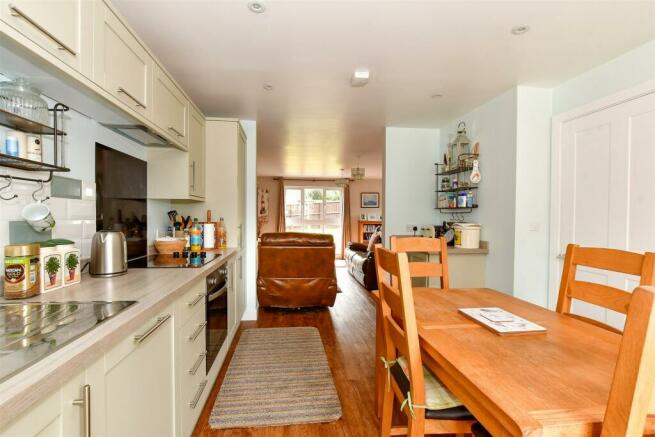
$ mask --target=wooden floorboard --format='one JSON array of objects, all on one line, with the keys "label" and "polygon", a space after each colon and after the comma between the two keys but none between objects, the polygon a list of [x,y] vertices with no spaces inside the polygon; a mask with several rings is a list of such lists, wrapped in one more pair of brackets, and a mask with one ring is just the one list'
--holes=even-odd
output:
[{"label": "wooden floorboard", "polygon": [[[209,397],[193,433],[193,437],[240,437],[245,436],[268,437],[326,437],[339,436],[366,437],[379,435],[378,421],[375,416],[374,395],[375,308],[366,290],[357,283],[347,272],[345,268],[339,267],[337,271],[338,283],[342,293],[338,294],[334,307],[321,310],[294,312],[285,312],[260,309],[257,321],[243,322]],[[319,329],[341,403],[343,415],[338,421],[332,423],[276,427],[215,430],[209,426],[208,419],[242,329],[248,328],[287,327],[293,326],[313,326]]]}]

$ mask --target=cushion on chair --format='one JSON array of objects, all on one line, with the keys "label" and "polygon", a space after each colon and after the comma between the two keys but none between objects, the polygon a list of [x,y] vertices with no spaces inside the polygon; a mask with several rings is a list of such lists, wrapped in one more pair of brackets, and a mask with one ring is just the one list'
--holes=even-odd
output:
[{"label": "cushion on chair", "polygon": [[[429,419],[456,420],[474,420],[473,416],[455,395],[450,392],[427,368],[423,367],[426,392],[426,406],[425,417]],[[410,384],[408,376],[407,361],[404,357],[399,357],[396,364],[391,367],[391,373],[398,384],[402,392],[407,393],[410,389]]]}]

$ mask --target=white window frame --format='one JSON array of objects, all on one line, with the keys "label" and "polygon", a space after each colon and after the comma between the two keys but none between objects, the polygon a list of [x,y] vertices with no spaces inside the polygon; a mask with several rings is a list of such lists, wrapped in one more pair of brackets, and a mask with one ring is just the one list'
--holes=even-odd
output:
[{"label": "white window frame", "polygon": [[[284,187],[285,193],[285,199],[287,198],[286,194],[286,190],[301,190],[301,200],[300,223],[296,226],[302,226],[321,225],[323,233],[325,229],[325,225],[336,225],[343,228],[344,200],[344,191],[342,187],[319,186],[293,186],[289,185]],[[305,218],[305,190],[322,190],[322,198],[321,219],[315,220]],[[326,192],[331,190],[335,190],[341,192],[341,205],[339,215],[336,222],[326,222],[325,216],[326,204]],[[289,223],[288,222],[289,217],[286,216],[286,200],[285,202],[285,226],[288,227]],[[286,231],[290,231],[287,228]]]}]

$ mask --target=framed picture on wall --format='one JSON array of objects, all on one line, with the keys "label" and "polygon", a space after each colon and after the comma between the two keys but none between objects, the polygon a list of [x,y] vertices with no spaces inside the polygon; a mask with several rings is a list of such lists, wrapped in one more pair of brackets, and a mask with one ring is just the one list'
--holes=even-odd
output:
[{"label": "framed picture on wall", "polygon": [[379,208],[379,192],[361,192],[361,208]]}]

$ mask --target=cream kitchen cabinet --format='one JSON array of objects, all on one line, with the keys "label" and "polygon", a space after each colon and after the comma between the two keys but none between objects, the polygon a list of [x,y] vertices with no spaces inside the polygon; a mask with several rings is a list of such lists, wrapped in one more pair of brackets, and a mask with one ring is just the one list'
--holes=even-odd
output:
[{"label": "cream kitchen cabinet", "polygon": [[160,67],[155,68],[154,91],[154,122],[170,136],[176,141],[184,145],[188,145],[189,141],[188,125],[189,103],[184,94],[177,86],[171,78]]},{"label": "cream kitchen cabinet", "polygon": [[148,152],[148,198],[155,199],[191,200],[202,201],[205,197],[206,162],[205,137],[205,118],[195,107],[191,105],[189,121],[189,143],[187,152],[178,150],[159,148],[151,148]]},{"label": "cream kitchen cabinet", "polygon": [[89,77],[92,69],[93,9],[93,2],[85,0],[16,0],[6,1],[2,0],[0,4],[0,19],[33,42],[76,70]]},{"label": "cream kitchen cabinet", "polygon": [[151,435],[165,437],[175,435],[174,340],[174,305],[171,305],[140,327],[105,354],[104,358],[87,369],[88,382],[91,388],[91,420],[93,437],[135,437]]},{"label": "cream kitchen cabinet", "polygon": [[114,96],[133,110],[143,115],[148,119],[152,119],[153,109],[152,86],[154,75],[155,62],[146,49],[119,18],[104,2],[99,1],[95,3],[94,18],[93,59],[94,57],[93,80],[106,91]]}]

